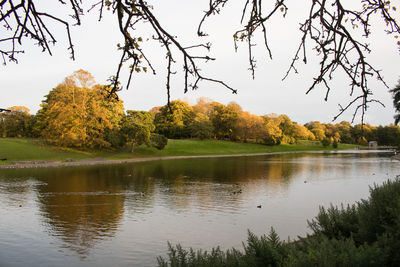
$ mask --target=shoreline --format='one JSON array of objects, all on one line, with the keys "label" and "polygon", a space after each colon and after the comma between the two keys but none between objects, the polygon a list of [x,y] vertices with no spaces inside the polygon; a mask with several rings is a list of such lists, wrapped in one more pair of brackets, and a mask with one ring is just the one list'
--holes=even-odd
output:
[{"label": "shoreline", "polygon": [[[11,164],[0,165],[0,169],[17,169],[40,168],[51,168],[66,167],[85,166],[108,165],[112,165],[132,163],[140,162],[157,161],[165,160],[186,159],[216,158],[237,157],[249,157],[274,155],[295,154],[307,153],[312,154],[333,153],[393,153],[393,151],[385,150],[322,150],[314,151],[292,151],[276,152],[254,153],[231,154],[209,155],[194,155],[172,156],[139,158],[121,159],[110,160],[102,159],[86,159],[78,161],[65,162],[55,161],[46,161],[40,160],[15,162]],[[400,160],[398,156],[394,156],[393,159]]]}]

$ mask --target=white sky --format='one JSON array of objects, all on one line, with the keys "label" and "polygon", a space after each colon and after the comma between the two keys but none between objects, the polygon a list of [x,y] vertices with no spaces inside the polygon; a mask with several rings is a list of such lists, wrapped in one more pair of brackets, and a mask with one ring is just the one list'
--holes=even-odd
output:
[{"label": "white sky", "polygon": [[[297,64],[300,74],[292,74],[284,81],[282,81],[300,42],[298,27],[307,14],[308,5],[303,1],[290,0],[288,15],[285,19],[278,15],[266,26],[273,55],[272,62],[268,57],[261,40],[255,49],[257,62],[256,79],[252,81],[247,58],[247,47],[244,43],[235,54],[232,35],[239,25],[243,1],[230,1],[220,15],[208,20],[203,27],[211,36],[203,40],[213,42],[210,55],[217,58],[217,61],[201,65],[203,73],[212,78],[220,79],[239,91],[236,96],[222,86],[202,81],[198,90],[183,94],[183,85],[182,66],[179,56],[175,58],[178,62],[173,69],[179,72],[172,77],[171,99],[181,99],[185,98],[194,103],[197,98],[204,96],[225,104],[235,100],[245,110],[258,115],[273,113],[286,114],[294,121],[301,123],[312,121],[330,122],[338,111],[338,103],[345,104],[350,100],[349,81],[338,73],[331,83],[332,91],[327,103],[324,101],[325,87],[319,86],[308,95],[304,94],[312,83],[312,78],[319,70],[318,59],[309,51],[309,62],[305,66],[301,61]],[[98,83],[105,84],[108,77],[115,74],[120,57],[115,45],[121,40],[116,23],[116,17],[107,12],[103,21],[97,22],[98,16],[95,10],[84,17],[82,26],[72,28],[72,36],[75,47],[76,61],[70,60],[63,26],[53,26],[59,42],[53,49],[53,57],[25,41],[25,54],[20,56],[18,64],[10,63],[0,67],[0,108],[21,105],[28,107],[32,113],[36,113],[42,100],[48,92],[74,71],[82,68],[92,73]],[[157,45],[149,44],[147,53],[156,69],[157,75],[141,73],[135,76],[130,89],[120,92],[119,96],[123,100],[126,109],[143,110],[166,104],[167,98],[165,86],[166,80],[166,63],[164,50]],[[197,25],[209,1],[190,0],[170,0],[154,3],[154,10],[165,29],[177,36],[184,45],[197,44],[200,39],[196,37]],[[381,69],[386,82],[391,89],[395,86],[400,76],[399,66],[400,56],[393,37],[387,36],[383,31],[383,25],[377,24],[370,39],[373,53],[367,58],[377,69]],[[393,122],[394,109],[388,89],[373,79],[369,81],[375,97],[385,104],[385,109],[379,105],[372,105],[366,116],[366,122],[375,125],[386,125]],[[47,1],[45,10],[50,10],[54,4],[58,13],[63,14],[69,11],[53,1],[49,5]],[[351,121],[352,109],[340,117],[337,122],[344,120]],[[151,37],[150,33],[144,30],[142,37]],[[126,74],[121,81],[124,85]]]}]

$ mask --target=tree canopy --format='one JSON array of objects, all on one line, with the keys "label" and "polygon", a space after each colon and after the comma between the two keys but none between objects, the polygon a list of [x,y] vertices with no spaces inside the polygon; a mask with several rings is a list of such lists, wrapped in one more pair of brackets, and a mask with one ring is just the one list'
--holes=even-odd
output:
[{"label": "tree canopy", "polygon": [[37,116],[37,127],[42,136],[47,142],[62,146],[68,146],[87,147],[91,148],[98,147],[109,147],[110,143],[106,140],[105,135],[108,130],[118,127],[118,124],[124,113],[122,101],[107,97],[110,89],[106,86],[96,85],[91,74],[84,70],[80,70],[65,78],[64,82],[60,84],[50,92],[42,103]]},{"label": "tree canopy", "polygon": [[30,137],[32,134],[32,116],[29,114],[30,110],[24,106],[14,106],[7,109],[5,109],[9,112],[0,113],[0,137]]},{"label": "tree canopy", "polygon": [[143,111],[136,111],[128,110],[127,113],[122,120],[121,125],[121,130],[125,137],[126,141],[131,143],[131,152],[134,152],[134,146],[145,144],[150,145],[151,132],[153,132],[155,128],[153,121],[154,117],[152,113]]},{"label": "tree canopy", "polygon": [[[60,11],[49,9],[39,5],[37,0],[2,0],[0,4],[0,24],[4,27],[0,37],[0,53],[4,63],[10,61],[17,62],[18,54],[23,53],[23,45],[27,39],[33,39],[42,50],[51,54],[51,44],[56,43],[58,37],[51,29],[50,24],[59,24],[65,27],[65,34],[68,38],[70,57],[75,59],[74,40],[70,30],[71,25],[80,25],[87,10],[98,15],[101,21],[104,12],[110,12],[118,19],[118,28],[124,40],[119,46],[121,57],[115,73],[110,80],[110,93],[114,93],[123,87],[119,85],[122,68],[128,68],[130,75],[125,87],[129,87],[133,73],[150,71],[156,73],[149,57],[151,50],[146,50],[143,38],[136,29],[142,25],[148,25],[152,35],[151,41],[158,43],[165,52],[167,73],[166,86],[169,102],[170,82],[174,73],[172,66],[177,63],[183,66],[183,85],[185,93],[190,89],[197,89],[202,81],[217,83],[235,93],[237,88],[215,77],[206,77],[199,67],[199,62],[214,60],[210,55],[211,43],[196,43],[185,45],[174,35],[174,30],[168,31],[158,19],[157,13],[151,1],[137,0],[128,1],[116,0],[100,0],[88,6],[78,0],[64,1],[59,0]],[[369,84],[370,78],[376,78],[384,83],[380,71],[369,62],[368,55],[371,51],[368,42],[377,20],[382,20],[386,25],[386,32],[395,37],[394,41],[400,48],[400,42],[397,38],[400,33],[400,27],[395,18],[399,13],[391,1],[375,0],[346,1],[340,0],[314,0],[309,3],[309,13],[300,26],[301,37],[298,48],[288,69],[287,74],[298,72],[298,61],[308,62],[312,52],[319,59],[320,65],[307,93],[311,91],[319,84],[326,88],[326,101],[331,90],[330,79],[338,72],[344,73],[347,77],[350,88],[349,92],[352,98],[348,104],[339,106],[338,116],[354,106],[354,118],[358,113],[363,118],[368,106],[371,102],[381,103],[372,97],[372,90]],[[240,41],[248,45],[248,62],[251,75],[255,77],[256,63],[253,50],[260,36],[268,56],[272,57],[268,32],[269,22],[275,17],[281,15],[285,17],[291,10],[289,0],[264,1],[260,0],[242,0],[242,8],[239,15],[241,26],[232,34],[236,50]],[[215,15],[219,15],[232,0],[210,0],[207,8],[197,27],[197,35],[201,37],[207,36],[205,22]],[[67,14],[62,15],[63,8],[68,8]],[[203,48],[204,53],[198,53]]]},{"label": "tree canopy", "polygon": [[303,125],[294,122],[286,115],[271,114],[260,116],[244,111],[238,103],[231,102],[226,105],[219,103],[208,98],[199,98],[196,104],[192,105],[182,100],[175,100],[163,106],[152,108],[149,112],[129,110],[125,113],[122,101],[107,97],[111,88],[107,86],[97,84],[89,72],[80,69],[67,77],[48,94],[42,102],[41,108],[36,115],[29,114],[29,109],[23,106],[16,106],[8,108],[9,112],[0,113],[0,137],[40,137],[45,141],[59,146],[83,148],[99,148],[124,149],[128,143],[133,153],[137,146],[144,144],[162,150],[167,144],[169,138],[179,139],[184,138],[213,139],[258,143],[268,145],[291,144],[317,144],[321,142],[327,146],[331,144],[336,148],[339,142],[344,143],[357,143],[365,146],[370,141],[377,141],[381,145],[393,145],[400,146],[400,127],[393,125],[375,127],[369,124],[358,124],[354,126],[345,121],[335,124],[313,121]]}]

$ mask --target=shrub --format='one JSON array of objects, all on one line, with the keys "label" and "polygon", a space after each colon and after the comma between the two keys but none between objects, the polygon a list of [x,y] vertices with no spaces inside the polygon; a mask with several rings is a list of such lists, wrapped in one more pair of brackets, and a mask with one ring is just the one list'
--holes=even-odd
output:
[{"label": "shrub", "polygon": [[325,147],[329,146],[331,143],[331,139],[329,138],[323,138],[325,139],[321,140],[321,144]]},{"label": "shrub", "polygon": [[262,142],[263,144],[271,146],[275,145],[279,145],[281,144],[281,140],[282,139],[278,138],[272,136],[268,136],[263,138],[263,142]]},{"label": "shrub", "polygon": [[338,149],[338,142],[336,140],[332,143],[332,147],[336,149],[337,147]]},{"label": "shrub", "polygon": [[120,130],[114,129],[108,129],[108,127],[105,131],[105,140],[110,143],[111,147],[115,148],[119,148],[124,146],[126,142],[126,140]]},{"label": "shrub", "polygon": [[167,145],[168,141],[167,137],[164,136],[159,134],[153,134],[155,133],[151,134],[150,140],[151,146],[152,146],[160,150],[165,149],[163,148]]},{"label": "shrub", "polygon": [[331,206],[327,209],[321,206],[318,215],[312,220],[308,222],[309,227],[315,234],[319,235],[323,235],[329,238],[347,238],[351,236],[351,233],[353,233],[357,230],[358,224],[358,218],[357,209],[355,205],[345,207],[342,205],[340,210],[338,207]]},{"label": "shrub", "polygon": [[400,178],[398,177],[394,182],[388,181],[381,186],[375,186],[370,189],[370,197],[346,208],[342,205],[340,208],[332,206],[328,209],[320,208],[320,212],[309,224],[313,234],[294,242],[281,241],[273,228],[268,236],[263,235],[259,238],[249,231],[247,243],[243,243],[244,252],[234,249],[221,251],[219,247],[215,248],[210,252],[200,250],[195,252],[191,249],[185,250],[178,244],[175,249],[169,243],[169,262],[162,257],[158,257],[159,266],[303,266],[400,266]]},{"label": "shrub", "polygon": [[282,266],[284,260],[287,256],[289,249],[289,244],[280,240],[276,232],[271,228],[270,234],[267,236],[264,235],[259,238],[249,230],[247,244],[243,244],[244,248],[244,253],[234,248],[230,249],[225,252],[221,251],[219,247],[213,249],[209,252],[201,250],[195,251],[191,248],[188,250],[183,249],[179,244],[174,247],[168,242],[168,253],[169,261],[161,257],[157,258],[159,266],[165,267],[169,266],[173,267],[190,266],[202,266],[206,267],[211,266],[215,267],[224,266],[241,266],[245,267],[250,266]]}]

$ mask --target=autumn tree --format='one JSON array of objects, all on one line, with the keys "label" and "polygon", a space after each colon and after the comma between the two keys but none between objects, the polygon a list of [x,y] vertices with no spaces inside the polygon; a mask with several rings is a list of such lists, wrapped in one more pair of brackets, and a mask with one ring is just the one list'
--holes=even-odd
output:
[{"label": "autumn tree", "polygon": [[[117,127],[120,120],[124,112],[122,101],[108,97],[110,90],[107,86],[96,85],[90,73],[84,70],[80,70],[65,78],[64,82],[60,84],[50,92],[42,103],[37,115],[37,123],[36,127],[43,137],[47,142],[62,146],[86,147],[90,148],[99,147],[107,147],[112,146],[106,139],[107,130]],[[92,86],[91,88],[80,86]]]},{"label": "autumn tree", "polygon": [[213,108],[213,104],[211,103],[215,102],[211,99],[206,97],[199,97],[201,98],[197,99],[197,103],[193,106],[192,106],[194,114],[199,114],[199,113],[203,114],[208,117],[209,117],[211,113]]},{"label": "autumn tree", "polygon": [[29,112],[31,111],[27,107],[21,106],[12,106],[14,107],[7,108],[8,112],[0,113],[0,137],[27,137],[31,136],[32,128],[32,116]]},{"label": "autumn tree", "polygon": [[248,112],[241,112],[234,130],[235,139],[245,142],[252,140],[253,142],[262,143],[266,135],[266,130],[265,126],[264,121],[261,117],[257,116]]},{"label": "autumn tree", "polygon": [[321,141],[322,140],[326,138],[325,130],[326,130],[325,126],[318,121],[314,121],[306,124],[305,125],[314,135],[316,139]]},{"label": "autumn tree", "polygon": [[331,139],[332,143],[334,141],[339,142],[341,139],[341,137],[339,129],[337,125],[329,123],[326,123],[324,124],[325,128],[325,133],[326,137]]},{"label": "autumn tree", "polygon": [[279,116],[280,124],[279,126],[282,132],[282,138],[281,142],[285,144],[293,144],[296,142],[295,135],[295,125],[290,119],[287,115],[281,115]]},{"label": "autumn tree", "polygon": [[310,131],[303,125],[298,124],[294,124],[293,127],[293,137],[297,140],[314,140],[315,138],[314,134]]},{"label": "autumn tree", "polygon": [[278,115],[274,114],[269,114],[271,115],[266,115],[262,116],[264,123],[266,131],[266,135],[264,138],[264,143],[268,145],[278,145],[281,143],[283,135],[280,126],[281,121]]},{"label": "autumn tree", "polygon": [[[137,0],[130,1],[114,0],[100,0],[86,7],[81,1],[58,1],[59,6],[57,11],[39,5],[39,1],[35,0],[28,1],[6,0],[1,1],[0,24],[6,29],[0,38],[0,53],[4,63],[9,61],[16,62],[19,54],[24,52],[22,45],[31,38],[42,50],[52,54],[51,45],[56,43],[58,35],[52,31],[51,23],[65,26],[65,34],[71,58],[75,59],[75,52],[70,29],[71,25],[81,25],[83,16],[87,10],[91,12],[97,12],[100,21],[104,13],[110,11],[116,18],[123,41],[118,47],[121,53],[120,61],[111,80],[111,92],[115,93],[120,89],[119,82],[124,69],[128,70],[128,80],[124,87],[129,87],[134,73],[150,71],[155,74],[156,70],[150,57],[153,46],[146,47],[138,27],[147,26],[152,36],[151,41],[158,42],[165,53],[167,74],[166,79],[166,87],[169,102],[172,76],[175,72],[174,64],[181,64],[183,72],[183,90],[197,89],[201,82],[216,83],[236,94],[236,89],[215,77],[210,77],[201,72],[200,63],[216,59],[210,56],[211,43],[206,42],[192,43],[179,39],[174,32],[166,29],[163,23],[158,20],[158,12],[151,1]],[[380,71],[370,63],[368,55],[371,51],[368,38],[380,20],[386,24],[385,32],[397,38],[400,33],[400,27],[395,18],[398,14],[394,2],[381,0],[373,1],[366,0],[354,1],[333,0],[311,1],[305,19],[299,24],[300,38],[298,47],[288,68],[287,74],[298,72],[298,61],[307,63],[313,54],[319,61],[319,66],[307,92],[308,93],[320,85],[326,90],[325,100],[327,100],[332,89],[330,83],[336,72],[342,72],[347,79],[351,100],[347,103],[339,105],[338,116],[354,106],[354,116],[361,114],[362,120],[369,104],[380,101],[372,98],[372,90],[369,82],[372,77],[384,83]],[[271,41],[267,31],[270,22],[280,15],[284,17],[291,12],[290,1],[286,0],[264,1],[246,1],[240,2],[241,6],[237,11],[240,25],[232,34],[236,51],[243,42],[247,47],[249,68],[254,79],[256,68],[256,59],[253,50],[258,40],[265,46],[265,53],[272,59]],[[210,0],[198,24],[197,33],[199,37],[207,36],[206,22],[214,16],[223,14],[222,10],[233,1],[223,0]],[[400,41],[395,39],[394,43],[400,46]]]},{"label": "autumn tree", "polygon": [[209,139],[213,137],[214,129],[213,125],[210,119],[210,115],[212,111],[212,100],[206,97],[202,97],[198,99],[196,104],[192,106],[193,112],[193,120],[189,124],[190,132],[191,137],[198,138],[202,140],[205,139]]},{"label": "autumn tree", "polygon": [[369,141],[376,140],[375,131],[376,127],[373,126],[369,124],[356,124],[352,129],[352,135],[354,139],[359,144],[363,145]]}]

